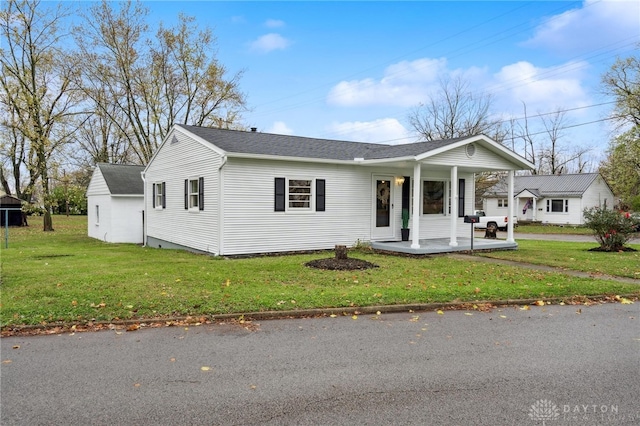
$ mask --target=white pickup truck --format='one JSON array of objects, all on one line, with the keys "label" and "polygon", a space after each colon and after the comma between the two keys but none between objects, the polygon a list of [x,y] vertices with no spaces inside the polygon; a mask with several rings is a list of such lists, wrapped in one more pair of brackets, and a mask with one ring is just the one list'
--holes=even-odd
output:
[{"label": "white pickup truck", "polygon": [[[479,216],[479,222],[474,223],[474,228],[483,229],[487,228],[495,230],[498,229],[502,231],[506,231],[508,223],[508,216],[487,216],[483,210],[475,210],[473,214]],[[513,219],[514,225],[514,229],[517,225],[517,217],[514,217]]]}]

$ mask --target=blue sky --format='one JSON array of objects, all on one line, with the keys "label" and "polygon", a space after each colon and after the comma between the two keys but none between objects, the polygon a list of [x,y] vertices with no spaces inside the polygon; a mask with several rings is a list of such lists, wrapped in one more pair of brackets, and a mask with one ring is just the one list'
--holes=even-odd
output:
[{"label": "blue sky", "polygon": [[[218,59],[232,73],[245,70],[240,85],[252,110],[244,114],[245,124],[264,132],[371,142],[404,143],[416,140],[407,119],[409,111],[438,89],[438,78],[462,75],[475,93],[491,93],[494,98],[493,113],[505,118],[523,116],[522,102],[526,103],[529,115],[552,112],[557,109],[575,109],[567,113],[567,124],[576,126],[565,131],[564,143],[595,147],[594,156],[604,151],[610,136],[611,124],[605,121],[587,125],[580,124],[601,120],[606,117],[612,105],[594,106],[611,100],[601,94],[600,77],[618,57],[626,57],[640,47],[640,2],[636,1],[494,1],[490,2],[434,1],[385,2],[293,1],[279,2],[147,1],[153,19],[172,25],[179,12],[195,16],[199,25],[211,27],[217,37]],[[540,130],[539,118],[529,121],[533,131]]]}]

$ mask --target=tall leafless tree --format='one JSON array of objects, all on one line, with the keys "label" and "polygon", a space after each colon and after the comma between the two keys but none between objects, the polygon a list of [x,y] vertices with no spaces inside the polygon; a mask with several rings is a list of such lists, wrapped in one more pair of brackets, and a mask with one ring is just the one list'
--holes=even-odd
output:
[{"label": "tall leafless tree", "polygon": [[[23,193],[32,194],[30,186],[40,179],[45,211],[43,229],[52,232],[51,205],[49,174],[49,161],[68,140],[74,129],[71,118],[79,114],[78,106],[82,99],[72,84],[77,67],[72,57],[68,56],[61,46],[66,35],[62,30],[61,21],[68,15],[61,5],[54,9],[45,7],[41,1],[17,0],[7,0],[3,5],[0,15],[0,36],[3,42],[0,49],[0,64],[2,68],[1,92],[2,98],[0,103],[5,113],[1,124],[11,139],[13,160],[14,174],[17,163],[23,162],[30,175],[28,188]],[[15,181],[17,188],[22,182]]]},{"label": "tall leafless tree", "polygon": [[[87,94],[92,100],[96,111],[112,123],[114,127],[102,129],[128,140],[138,163],[146,164],[175,123],[221,127],[238,126],[246,99],[239,89],[240,71],[227,79],[227,69],[217,62],[213,54],[215,41],[210,30],[198,31],[194,19],[181,15],[175,28],[160,27],[155,35],[151,35],[146,20],[149,11],[139,2],[129,1],[115,4],[111,2],[104,1],[92,7],[82,26],[75,29],[77,43],[83,58],[83,83]],[[103,140],[114,138],[102,136]]]},{"label": "tall leafless tree", "polygon": [[446,78],[441,79],[438,93],[433,95],[424,103],[419,105],[411,111],[408,118],[411,126],[424,140],[429,141],[446,139],[483,134],[501,142],[506,134],[502,125],[502,120],[491,115],[492,95],[476,95],[469,88],[469,83],[460,77]]}]

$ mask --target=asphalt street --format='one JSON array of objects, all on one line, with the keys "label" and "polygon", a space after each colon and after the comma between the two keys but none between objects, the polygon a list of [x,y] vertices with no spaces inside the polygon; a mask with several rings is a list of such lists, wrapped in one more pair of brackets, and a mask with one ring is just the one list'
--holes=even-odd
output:
[{"label": "asphalt street", "polygon": [[486,312],[468,311],[422,312],[277,320],[240,324],[212,324],[164,328],[1,338],[1,425],[457,425],[639,425],[640,417],[640,303],[585,306],[557,305],[501,308]]}]

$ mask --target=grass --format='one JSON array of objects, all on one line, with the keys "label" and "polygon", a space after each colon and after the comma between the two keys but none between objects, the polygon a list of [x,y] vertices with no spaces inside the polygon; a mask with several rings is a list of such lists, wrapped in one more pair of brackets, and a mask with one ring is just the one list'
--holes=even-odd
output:
[{"label": "grass", "polygon": [[541,265],[545,265],[586,272],[632,278],[638,279],[640,285],[640,245],[636,244],[627,245],[639,251],[628,251],[616,253],[605,253],[588,250],[598,246],[597,242],[566,242],[531,240],[518,240],[518,251],[482,253],[483,256]]},{"label": "grass", "polygon": [[[332,256],[332,252],[324,253],[238,259],[216,258],[182,251],[153,249],[131,244],[109,244],[86,237],[86,217],[55,216],[54,221],[55,232],[43,233],[39,223],[32,219],[30,228],[10,228],[9,248],[5,250],[3,233],[1,263],[0,319],[2,326],[62,322],[110,321],[120,319],[138,319],[188,315],[209,315],[261,311],[439,302],[467,302],[506,299],[586,296],[640,293],[640,286],[607,280],[578,278],[559,273],[550,273],[524,268],[463,261],[444,256],[437,256],[421,259],[377,254],[362,250],[351,251],[349,255],[375,263],[379,268],[356,272],[314,270],[303,265],[310,260]],[[558,266],[639,278],[638,253],[598,253],[586,251],[594,244],[532,241],[521,241],[519,251],[495,252],[492,256],[535,263],[539,261]]]},{"label": "grass", "polygon": [[529,224],[519,224],[515,231],[516,235],[519,233],[546,234],[567,234],[588,235],[592,235],[592,230],[584,226],[567,225],[563,226],[555,225]]}]

